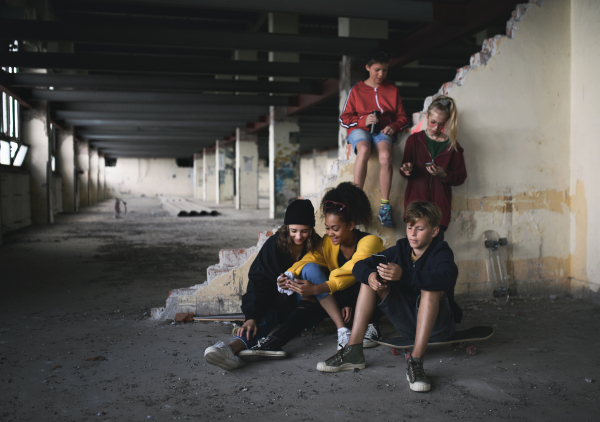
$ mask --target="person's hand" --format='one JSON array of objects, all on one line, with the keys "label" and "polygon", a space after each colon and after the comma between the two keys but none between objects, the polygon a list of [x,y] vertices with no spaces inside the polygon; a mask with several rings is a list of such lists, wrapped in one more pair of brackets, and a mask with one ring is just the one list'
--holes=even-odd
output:
[{"label": "person's hand", "polygon": [[427,166],[426,167],[427,171],[434,176],[438,177],[443,178],[447,177],[447,175],[443,168],[438,166],[434,164],[431,165]]},{"label": "person's hand", "polygon": [[369,275],[368,282],[369,286],[375,291],[380,291],[386,289],[387,287],[386,285],[378,280],[376,271],[374,272]]},{"label": "person's hand", "polygon": [[288,285],[290,281],[288,277],[283,274],[281,274],[277,280],[278,286],[280,288],[283,290],[288,290]]},{"label": "person's hand", "polygon": [[254,319],[250,319],[246,321],[245,321],[243,325],[237,331],[237,336],[242,338],[245,331],[247,340],[250,340],[250,338],[256,336],[257,332],[257,325],[255,320]]},{"label": "person's hand", "polygon": [[369,126],[367,125],[375,124],[378,122],[378,118],[374,114],[370,114],[366,117],[365,121],[365,125]]},{"label": "person's hand", "polygon": [[390,126],[386,126],[381,132],[386,135],[392,136],[395,132],[395,130]]},{"label": "person's hand", "polygon": [[296,280],[295,282],[291,282],[291,281],[287,283],[287,288],[294,292],[299,294],[304,297],[308,296],[312,296],[318,294],[317,287],[318,286],[307,280]]},{"label": "person's hand", "polygon": [[343,319],[345,323],[348,323],[351,319],[353,311],[353,308],[348,306],[341,309]]},{"label": "person's hand", "polygon": [[406,176],[410,176],[411,173],[413,168],[413,164],[409,162],[408,162],[406,163],[405,163],[401,166],[400,171],[404,173]]},{"label": "person's hand", "polygon": [[389,263],[387,264],[379,264],[377,268],[379,274],[382,279],[389,281],[396,281],[400,280],[402,273],[402,268],[394,263]]}]

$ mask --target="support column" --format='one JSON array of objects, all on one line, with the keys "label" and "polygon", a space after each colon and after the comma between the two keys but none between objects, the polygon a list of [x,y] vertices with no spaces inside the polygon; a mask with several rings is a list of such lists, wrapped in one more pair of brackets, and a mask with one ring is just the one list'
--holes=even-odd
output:
[{"label": "support column", "polygon": [[74,128],[70,127],[64,130],[58,130],[58,141],[57,162],[59,167],[57,170],[61,176],[62,182],[62,208],[64,212],[76,212],[76,196],[75,179],[76,175],[75,166],[75,143],[73,129]]},{"label": "support column", "polygon": [[235,158],[234,143],[232,142],[216,141],[216,163],[217,167],[216,190],[216,203],[219,204],[233,202],[235,192],[234,181],[234,162]]},{"label": "support column", "polygon": [[[338,37],[350,37],[376,39],[388,39],[388,21],[383,20],[340,17],[338,20]],[[349,93],[352,87],[361,80],[366,79],[365,63],[360,59],[354,59],[350,56],[342,56],[342,60],[340,68],[339,91],[339,104],[340,114],[342,113]],[[339,131],[338,143],[339,151],[339,159],[344,160],[349,159],[354,153],[350,145],[347,144],[347,130],[340,126]]]},{"label": "support column", "polygon": [[33,109],[22,109],[23,116],[22,129],[22,142],[31,146],[26,158],[28,167],[30,171],[31,207],[32,221],[35,223],[53,223],[52,190],[52,177],[49,132],[47,105],[44,103]]},{"label": "support column", "polygon": [[98,166],[99,170],[98,175],[98,201],[103,201],[106,195],[105,186],[105,182],[106,178],[105,173],[105,160],[103,154],[99,153],[98,158],[99,156]]},{"label": "support column", "polygon": [[89,175],[90,165],[89,142],[88,140],[76,141],[76,155],[77,177],[77,187],[79,200],[78,201],[78,208],[84,206],[90,205],[89,198]]},{"label": "support column", "polygon": [[[298,15],[285,13],[268,13],[268,33],[287,34],[292,34],[297,35],[299,32]],[[268,52],[268,58],[270,62],[290,62],[295,63],[299,62],[299,53],[279,52]],[[299,78],[287,77],[270,77],[269,81],[278,81],[297,82]]]},{"label": "support column", "polygon": [[204,199],[204,176],[203,165],[204,159],[203,154],[196,153],[193,157],[193,194],[194,198],[199,198]]},{"label": "support column", "polygon": [[216,172],[216,148],[205,149],[205,147],[203,155],[203,164],[204,180],[203,184],[204,188],[204,201],[216,202],[216,179],[217,181]]},{"label": "support column", "polygon": [[98,152],[96,148],[90,148],[90,179],[89,183],[90,201],[90,205],[96,204],[98,199],[98,176],[99,172],[98,165]]},{"label": "support column", "polygon": [[299,139],[300,131],[298,117],[286,117],[286,107],[270,106],[269,142],[269,156],[270,190],[269,194],[270,204],[270,218],[283,218],[288,205],[300,196],[299,153],[300,148]]},{"label": "support column", "polygon": [[258,138],[256,134],[248,134],[244,129],[236,128],[236,143],[235,147],[236,157],[235,165],[236,187],[236,192],[235,201],[236,209],[258,209]]}]

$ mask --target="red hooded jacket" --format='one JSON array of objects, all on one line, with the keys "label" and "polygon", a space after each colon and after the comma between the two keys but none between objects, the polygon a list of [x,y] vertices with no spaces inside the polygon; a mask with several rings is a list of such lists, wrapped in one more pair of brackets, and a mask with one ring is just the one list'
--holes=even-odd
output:
[{"label": "red hooded jacket", "polygon": [[[409,180],[406,188],[404,202],[405,213],[409,203],[416,201],[427,201],[432,202],[439,206],[442,212],[441,226],[448,227],[451,218],[452,186],[458,186],[463,184],[467,176],[462,147],[457,143],[457,152],[453,149],[451,144],[434,159],[432,159],[428,149],[425,133],[421,131],[412,135],[407,139],[402,163],[413,163],[413,169],[410,176],[406,176],[401,170],[400,174]],[[445,178],[433,176],[427,171],[425,164],[433,161],[438,166],[443,168],[447,175]]]},{"label": "red hooded jacket", "polygon": [[361,129],[369,132],[369,128],[364,123],[367,116],[375,110],[381,111],[380,124],[380,130],[390,125],[396,133],[408,125],[408,121],[397,86],[385,81],[377,88],[370,87],[361,81],[352,87],[350,91],[342,113],[340,117],[340,122],[341,126],[347,129],[348,136],[355,129]]}]

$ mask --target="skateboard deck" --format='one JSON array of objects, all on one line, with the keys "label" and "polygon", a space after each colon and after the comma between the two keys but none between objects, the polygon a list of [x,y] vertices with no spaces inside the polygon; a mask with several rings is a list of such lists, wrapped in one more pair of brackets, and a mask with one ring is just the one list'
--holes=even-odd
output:
[{"label": "skateboard deck", "polygon": [[486,264],[488,276],[490,282],[493,290],[493,295],[497,302],[501,304],[506,304],[511,294],[509,286],[509,281],[504,258],[502,255],[502,250],[501,246],[506,246],[508,243],[506,238],[500,238],[497,232],[493,230],[489,230],[484,232],[484,245],[488,252]]},{"label": "skateboard deck", "polygon": [[[477,326],[465,330],[457,331],[447,340],[440,342],[436,342],[428,343],[428,346],[432,346],[450,344],[454,347],[463,348],[466,350],[469,355],[475,355],[477,351],[476,346],[467,346],[466,342],[475,341],[481,341],[489,339],[493,335],[495,331],[493,327],[485,326]],[[397,337],[393,338],[376,341],[376,342],[381,345],[392,347],[392,352],[394,355],[398,355],[404,352],[404,354],[408,353],[410,348],[414,347],[413,340],[408,340],[401,337]]]},{"label": "skateboard deck", "polygon": [[244,321],[245,317],[243,313],[238,314],[231,314],[213,315],[209,315],[194,317],[194,321],[207,321],[205,322],[221,321],[225,322],[226,321]]}]

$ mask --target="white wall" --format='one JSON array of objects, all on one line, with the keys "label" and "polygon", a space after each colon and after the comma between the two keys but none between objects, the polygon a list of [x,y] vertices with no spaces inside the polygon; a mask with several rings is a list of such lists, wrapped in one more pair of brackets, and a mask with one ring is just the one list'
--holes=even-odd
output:
[{"label": "white wall", "polygon": [[570,159],[571,177],[570,181],[572,222],[571,243],[573,287],[574,293],[581,296],[590,294],[595,296],[596,301],[600,301],[600,243],[597,238],[600,231],[600,187],[597,160],[600,155],[600,144],[598,137],[600,130],[600,29],[598,24],[600,20],[600,2],[593,0],[572,0],[571,5],[571,45],[572,51],[571,74],[571,154]]},{"label": "white wall", "polygon": [[192,168],[178,167],[174,158],[158,158],[154,159],[138,158],[118,158],[115,167],[105,167],[107,197],[150,196],[193,196],[192,175]]}]

